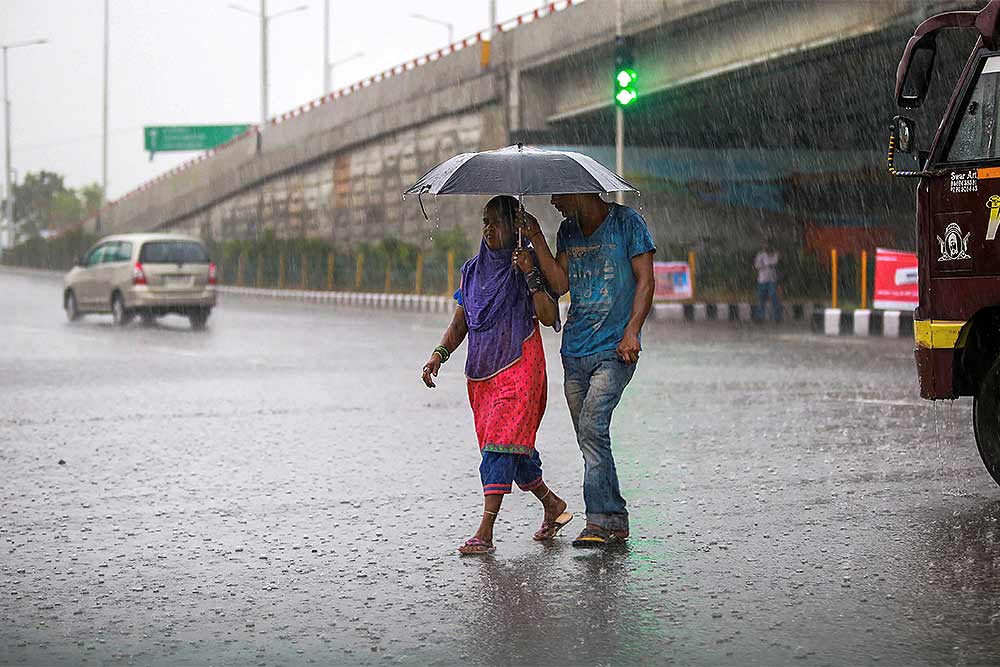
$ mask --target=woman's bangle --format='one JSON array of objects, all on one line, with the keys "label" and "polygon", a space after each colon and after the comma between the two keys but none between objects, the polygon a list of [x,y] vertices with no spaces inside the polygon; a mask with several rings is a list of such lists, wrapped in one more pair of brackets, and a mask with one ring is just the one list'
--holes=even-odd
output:
[{"label": "woman's bangle", "polygon": [[441,359],[442,364],[446,363],[450,357],[450,353],[446,347],[439,345],[433,350],[432,354],[437,354]]}]

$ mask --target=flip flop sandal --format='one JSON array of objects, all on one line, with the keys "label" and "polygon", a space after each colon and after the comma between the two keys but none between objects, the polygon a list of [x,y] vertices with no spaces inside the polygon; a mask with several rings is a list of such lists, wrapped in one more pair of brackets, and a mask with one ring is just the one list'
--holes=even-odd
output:
[{"label": "flip flop sandal", "polygon": [[588,528],[584,529],[572,543],[572,546],[578,548],[602,548],[606,546],[611,536],[610,532],[602,529]]},{"label": "flip flop sandal", "polygon": [[483,555],[495,553],[495,547],[490,543],[484,541],[477,537],[473,537],[466,541],[464,545],[458,548],[460,555]]},{"label": "flip flop sandal", "polygon": [[533,536],[534,541],[546,541],[554,538],[559,531],[573,519],[574,515],[568,512],[564,512],[556,518],[554,522],[543,522],[538,530]]}]

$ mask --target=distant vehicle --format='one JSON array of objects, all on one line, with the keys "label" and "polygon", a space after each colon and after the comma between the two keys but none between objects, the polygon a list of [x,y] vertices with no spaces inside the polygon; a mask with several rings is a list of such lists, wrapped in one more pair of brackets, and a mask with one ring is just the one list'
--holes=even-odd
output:
[{"label": "distant vehicle", "polygon": [[[932,80],[939,32],[965,27],[977,38],[942,118],[936,120],[929,145],[921,150],[916,144],[915,121],[900,115],[892,121],[889,144],[889,167],[894,176],[919,178],[916,194],[919,305],[914,314],[915,353],[921,396],[927,399],[949,399],[973,395],[973,427],[978,448],[988,472],[1000,485],[1000,238],[1000,125],[997,121],[1000,108],[1000,0],[992,0],[980,11],[951,11],[931,17],[919,24],[906,46],[897,70],[896,101],[899,108],[921,108]],[[895,167],[896,150],[915,158],[917,170],[903,171]]]},{"label": "distant vehicle", "polygon": [[70,321],[78,320],[82,315],[93,313],[110,313],[116,325],[123,326],[138,314],[145,322],[170,313],[187,316],[193,329],[203,329],[216,302],[216,266],[211,261],[205,246],[198,238],[176,234],[126,234],[105,237],[82,256],[64,278],[63,306]]}]

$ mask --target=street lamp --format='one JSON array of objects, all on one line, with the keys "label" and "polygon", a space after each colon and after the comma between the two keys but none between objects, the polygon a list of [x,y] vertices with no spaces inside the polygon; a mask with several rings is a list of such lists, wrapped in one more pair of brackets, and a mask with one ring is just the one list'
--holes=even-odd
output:
[{"label": "street lamp", "polygon": [[410,17],[420,20],[436,24],[447,28],[448,32],[448,44],[452,44],[454,41],[454,26],[452,23],[416,13],[412,13]]},{"label": "street lamp", "polygon": [[334,68],[338,66],[357,59],[363,58],[365,54],[362,52],[356,52],[356,53],[336,61],[327,64],[327,84],[328,88],[324,93],[330,93],[329,87],[333,85],[332,84],[333,77],[332,73]]},{"label": "street lamp", "polygon": [[48,43],[46,39],[38,39],[0,45],[2,49],[4,89],[5,144],[5,162],[4,175],[6,202],[5,221],[4,227],[13,230],[13,211],[14,195],[11,182],[11,176],[13,169],[11,163],[10,101],[8,91],[7,50]]},{"label": "street lamp", "polygon": [[293,13],[308,9],[308,5],[302,5],[277,12],[271,15],[267,15],[266,0],[260,0],[260,11],[256,12],[235,4],[230,4],[229,8],[257,17],[260,21],[261,61],[261,118],[260,122],[262,126],[266,124],[269,117],[268,110],[268,85],[267,81],[268,71],[268,25],[271,20]]}]

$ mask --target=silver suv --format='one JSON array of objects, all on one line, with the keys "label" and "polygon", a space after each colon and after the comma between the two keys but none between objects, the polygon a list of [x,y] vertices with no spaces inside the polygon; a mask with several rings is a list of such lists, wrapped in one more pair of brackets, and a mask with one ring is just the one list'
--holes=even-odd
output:
[{"label": "silver suv", "polygon": [[169,313],[186,315],[194,329],[203,329],[216,301],[216,266],[211,261],[203,243],[198,238],[176,234],[123,234],[104,238],[83,255],[64,278],[63,306],[70,322],[88,313],[111,313],[116,325],[124,326],[138,313],[146,322]]}]

